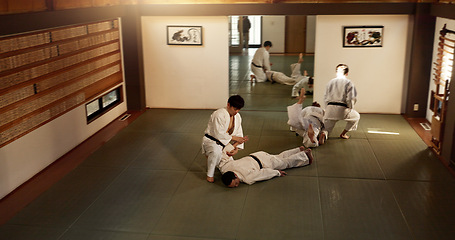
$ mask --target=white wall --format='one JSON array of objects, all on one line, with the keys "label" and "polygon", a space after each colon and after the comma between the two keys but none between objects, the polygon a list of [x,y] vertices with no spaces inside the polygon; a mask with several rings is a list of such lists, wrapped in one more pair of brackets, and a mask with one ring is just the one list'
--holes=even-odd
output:
[{"label": "white wall", "polygon": [[264,41],[272,41],[272,48],[268,51],[271,53],[285,53],[285,16],[262,16],[262,41],[261,45]]},{"label": "white wall", "polygon": [[[142,24],[143,48],[146,100],[146,106],[152,108],[175,108],[198,109],[213,109],[225,106],[229,95],[229,70],[228,61],[229,57],[228,16],[205,17],[201,16],[146,16],[141,18]],[[166,30],[168,25],[193,26],[202,26],[203,40],[203,46],[187,46],[167,45]]]},{"label": "white wall", "polygon": [[314,53],[315,51],[315,45],[316,25],[316,16],[310,15],[308,17],[307,15],[306,41],[306,45],[305,49],[306,53]]},{"label": "white wall", "polygon": [[[409,21],[409,15],[375,15],[333,16],[317,16],[316,29],[315,64],[315,77],[314,100],[322,103],[326,85],[335,75],[335,68],[338,63],[346,63],[350,69],[349,77],[356,86],[358,93],[358,100],[355,108],[361,113],[382,113],[399,114],[404,112],[402,101],[403,88],[406,82],[406,55]],[[342,36],[343,26],[364,26],[367,25],[384,25],[383,40],[383,47],[363,48],[342,48]]]},{"label": "white wall", "polygon": [[[437,17],[436,21],[434,38],[433,55],[432,62],[433,64],[437,59],[437,55],[439,39],[440,33],[439,33],[443,28],[444,24],[447,24],[446,28],[450,29],[451,30],[455,30],[455,20]],[[426,119],[430,122],[432,121],[431,117],[432,119],[433,112],[429,110],[431,90],[435,91],[436,87],[433,80],[434,68],[434,64],[432,66],[431,79],[429,79],[429,83],[428,102],[426,115]],[[453,38],[453,35],[451,35],[451,38]]]},{"label": "white wall", "polygon": [[0,149],[0,199],[5,196],[62,156],[94,134],[126,111],[126,101],[89,124],[86,121],[86,116],[85,105],[80,106],[46,124]]}]

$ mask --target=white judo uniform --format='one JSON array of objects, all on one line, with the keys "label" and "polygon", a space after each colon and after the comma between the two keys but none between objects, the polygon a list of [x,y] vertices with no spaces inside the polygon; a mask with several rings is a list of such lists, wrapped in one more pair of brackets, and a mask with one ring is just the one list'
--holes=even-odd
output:
[{"label": "white judo uniform", "polygon": [[[226,108],[220,108],[211,114],[209,122],[207,127],[204,133],[220,141],[224,145],[228,145],[232,138],[232,136],[236,136],[243,137],[243,130],[241,125],[242,119],[238,112],[234,117],[234,128],[231,134],[228,133],[228,131],[230,120],[230,116]],[[219,165],[219,163],[223,154],[222,150],[224,146],[219,145],[217,142],[204,136],[202,140],[202,153],[207,156],[207,177],[214,177],[215,168]],[[244,143],[238,145],[237,148],[243,149]]]},{"label": "white judo uniform", "polygon": [[[291,127],[291,129],[303,137],[303,145],[306,147],[315,147],[319,146],[318,135],[323,131],[326,137],[328,136],[328,132],[324,129],[323,124],[324,111],[322,108],[314,106],[308,106],[302,109],[302,104],[296,103],[287,107],[288,117],[288,123]],[[314,132],[314,136],[312,140],[308,135],[308,128],[311,123]],[[313,140],[314,142],[310,141]]]},{"label": "white judo uniform", "polygon": [[292,72],[290,77],[281,72],[273,71],[267,71],[266,74],[268,80],[272,82],[276,82],[287,85],[293,85],[291,96],[295,97],[299,96],[300,90],[300,89],[304,88],[311,91],[313,89],[308,85],[309,80],[309,76],[306,76],[302,75],[301,70],[301,63],[294,63],[290,65],[291,71]]},{"label": "white judo uniform", "polygon": [[358,123],[360,119],[360,115],[357,111],[353,109],[355,104],[357,100],[357,92],[355,87],[353,83],[345,76],[341,76],[333,79],[327,84],[325,93],[324,98],[325,106],[326,104],[324,119],[324,125],[326,130],[330,133],[338,120],[344,120],[347,122],[344,130],[351,131],[357,130]]},{"label": "white judo uniform", "polygon": [[260,161],[262,168],[261,168],[258,162],[251,156],[246,156],[237,160],[235,160],[227,155],[226,153],[235,148],[231,145],[227,145],[223,152],[223,156],[219,165],[220,170],[223,174],[226,172],[231,171],[236,174],[240,181],[250,185],[258,181],[267,180],[280,175],[279,170],[283,170],[289,168],[305,166],[309,164],[309,159],[305,152],[297,148],[284,151],[278,155],[274,155],[261,151],[250,154],[254,156]]},{"label": "white judo uniform", "polygon": [[265,72],[270,71],[271,67],[269,57],[269,53],[263,46],[256,51],[252,60],[251,66],[251,70],[255,76],[257,82],[263,82],[267,81],[267,78]]}]

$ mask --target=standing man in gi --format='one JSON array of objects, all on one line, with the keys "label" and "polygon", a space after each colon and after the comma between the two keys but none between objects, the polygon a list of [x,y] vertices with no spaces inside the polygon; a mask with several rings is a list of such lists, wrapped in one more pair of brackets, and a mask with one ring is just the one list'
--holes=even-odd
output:
[{"label": "standing man in gi", "polygon": [[[282,170],[289,168],[305,166],[311,164],[313,160],[311,149],[306,149],[303,147],[298,147],[293,149],[287,150],[277,155],[273,155],[263,151],[256,152],[250,155],[234,161],[233,156],[229,156],[224,153],[219,166],[221,172],[223,173],[222,178],[222,182],[229,187],[237,187],[241,181],[250,185],[258,181],[262,181],[270,179],[277,176],[284,176],[287,174]],[[228,152],[235,148],[235,145],[228,144],[223,151]]]},{"label": "standing man in gi", "polygon": [[357,111],[353,109],[357,99],[357,92],[354,85],[347,77],[349,70],[348,66],[344,64],[340,64],[336,66],[337,77],[333,79],[327,84],[324,99],[326,106],[324,120],[324,125],[327,131],[330,133],[338,120],[344,120],[347,122],[344,131],[340,134],[340,138],[344,139],[348,139],[349,137],[346,133],[357,129],[358,123],[360,119],[360,115]]},{"label": "standing man in gi", "polygon": [[238,143],[237,147],[227,154],[231,155],[237,153],[238,148],[243,149],[243,143],[247,141],[249,137],[243,137],[243,131],[241,125],[242,121],[241,117],[238,113],[244,105],[244,99],[238,95],[233,95],[228,99],[227,106],[219,109],[212,113],[202,141],[202,153],[206,155],[207,159],[207,182],[214,182],[214,172],[220,161],[223,153],[222,149],[232,141]]},{"label": "standing man in gi", "polygon": [[271,69],[271,64],[269,58],[269,50],[272,46],[272,43],[269,41],[265,41],[262,47],[258,48],[256,51],[251,64],[251,71],[252,71],[254,75],[251,75],[251,80],[256,79],[257,82],[263,82],[267,81],[267,78],[265,72],[270,71]]}]

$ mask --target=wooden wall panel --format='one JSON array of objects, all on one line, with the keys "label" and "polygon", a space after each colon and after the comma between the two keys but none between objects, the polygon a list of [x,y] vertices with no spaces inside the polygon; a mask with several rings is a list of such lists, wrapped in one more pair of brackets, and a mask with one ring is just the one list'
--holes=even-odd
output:
[{"label": "wooden wall panel", "polygon": [[42,31],[0,38],[0,147],[9,143],[47,122],[84,103],[123,82],[118,20],[114,19],[106,21]]},{"label": "wooden wall panel", "polygon": [[8,0],[8,8],[7,12],[12,13],[30,12],[43,11],[47,10],[46,4],[45,0]]},{"label": "wooden wall panel", "polygon": [[0,0],[0,13],[6,13],[8,10],[8,0]]},{"label": "wooden wall panel", "polygon": [[83,8],[92,7],[92,0],[76,0],[78,1],[70,0],[54,0],[54,9],[57,10],[70,9],[79,8]]},{"label": "wooden wall panel", "polygon": [[286,20],[285,41],[285,53],[305,53],[306,39],[306,22],[307,24],[306,16],[286,16]]},{"label": "wooden wall panel", "polygon": [[112,6],[116,5],[120,5],[125,4],[122,1],[118,0],[92,0],[93,6],[96,7]]}]

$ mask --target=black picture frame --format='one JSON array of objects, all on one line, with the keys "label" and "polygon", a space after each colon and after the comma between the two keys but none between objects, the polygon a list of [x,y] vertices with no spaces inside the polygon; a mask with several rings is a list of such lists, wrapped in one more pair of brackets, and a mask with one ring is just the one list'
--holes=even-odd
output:
[{"label": "black picture frame", "polygon": [[343,26],[343,47],[383,47],[383,38],[384,26]]},{"label": "black picture frame", "polygon": [[196,45],[201,46],[203,43],[202,26],[167,26],[167,44],[170,45]]}]

